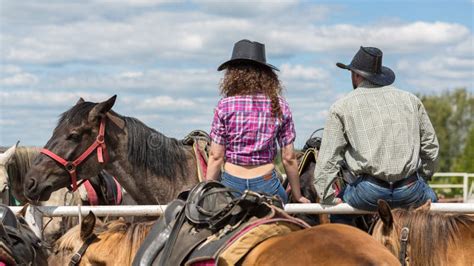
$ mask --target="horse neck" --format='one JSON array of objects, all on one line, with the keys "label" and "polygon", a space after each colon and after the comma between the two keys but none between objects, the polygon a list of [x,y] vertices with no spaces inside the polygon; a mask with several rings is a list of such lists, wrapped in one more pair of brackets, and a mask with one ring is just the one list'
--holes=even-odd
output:
[{"label": "horse neck", "polygon": [[116,134],[117,141],[117,145],[108,151],[111,156],[110,161],[105,168],[108,172],[115,176],[119,182],[136,201],[139,204],[164,204],[175,198],[179,192],[190,187],[193,184],[197,183],[197,176],[192,166],[196,164],[194,157],[187,149],[174,138],[170,138],[148,127],[141,122],[133,118],[124,117],[125,123],[123,134],[118,134],[112,131],[107,134]]}]

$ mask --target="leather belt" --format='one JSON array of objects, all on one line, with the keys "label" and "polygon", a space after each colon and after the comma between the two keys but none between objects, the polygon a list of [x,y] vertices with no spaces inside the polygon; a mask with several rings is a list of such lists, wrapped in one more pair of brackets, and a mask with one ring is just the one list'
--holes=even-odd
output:
[{"label": "leather belt", "polygon": [[395,182],[389,182],[376,178],[372,176],[364,176],[363,179],[367,181],[382,187],[389,189],[393,189],[408,185],[418,180],[418,176],[416,173],[406,178],[399,180]]}]

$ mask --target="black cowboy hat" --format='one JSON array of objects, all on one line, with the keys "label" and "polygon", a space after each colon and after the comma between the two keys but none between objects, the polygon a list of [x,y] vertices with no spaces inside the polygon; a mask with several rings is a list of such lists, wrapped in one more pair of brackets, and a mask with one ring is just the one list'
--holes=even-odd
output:
[{"label": "black cowboy hat", "polygon": [[382,65],[382,60],[383,54],[381,50],[377,48],[373,47],[362,47],[362,45],[349,65],[338,63],[336,65],[341,68],[353,71],[366,79],[371,82],[378,85],[385,86],[389,85],[393,83],[395,79],[395,75],[393,71],[389,68]]},{"label": "black cowboy hat", "polygon": [[235,43],[233,49],[231,59],[225,62],[219,66],[217,70],[219,71],[223,70],[227,68],[229,64],[233,63],[242,62],[251,62],[255,63],[269,67],[274,70],[279,71],[279,69],[272,65],[266,62],[265,49],[265,45],[258,42],[254,42],[244,39]]}]

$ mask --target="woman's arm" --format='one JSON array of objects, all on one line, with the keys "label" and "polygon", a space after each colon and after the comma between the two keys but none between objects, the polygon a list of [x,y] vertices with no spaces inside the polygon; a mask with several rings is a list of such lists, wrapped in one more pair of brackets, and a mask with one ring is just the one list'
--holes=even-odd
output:
[{"label": "woman's arm", "polygon": [[224,165],[225,150],[225,146],[223,145],[218,144],[212,141],[211,146],[207,168],[206,180],[218,180],[221,170],[223,163]]},{"label": "woman's arm", "polygon": [[301,203],[310,203],[310,201],[306,198],[301,195],[300,181],[298,174],[298,167],[296,157],[293,146],[293,142],[292,144],[287,145],[282,148],[282,162],[288,179],[291,186],[292,195],[295,200]]}]

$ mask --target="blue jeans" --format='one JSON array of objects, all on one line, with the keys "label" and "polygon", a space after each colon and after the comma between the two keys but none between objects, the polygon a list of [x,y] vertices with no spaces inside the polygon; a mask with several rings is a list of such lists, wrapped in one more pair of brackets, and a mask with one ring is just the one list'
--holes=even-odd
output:
[{"label": "blue jeans", "polygon": [[[377,211],[377,200],[382,199],[386,201],[389,204],[391,208],[404,208],[421,206],[428,200],[436,202],[437,198],[435,193],[428,185],[424,179],[420,177],[415,181],[407,185],[392,189],[383,187],[368,181],[364,177],[360,177],[353,183],[347,185],[343,191],[338,196],[351,206],[358,209],[372,211]],[[355,217],[348,215],[331,215],[331,221],[346,223],[342,220],[347,220],[346,217]]]},{"label": "blue jeans", "polygon": [[262,193],[269,195],[276,195],[280,197],[282,201],[286,204],[288,200],[287,194],[276,174],[275,169],[270,178],[266,180],[263,176],[247,179],[237,177],[225,172],[222,175],[222,179],[221,183],[228,187],[232,188],[239,191],[243,193],[245,190],[249,190]]}]

